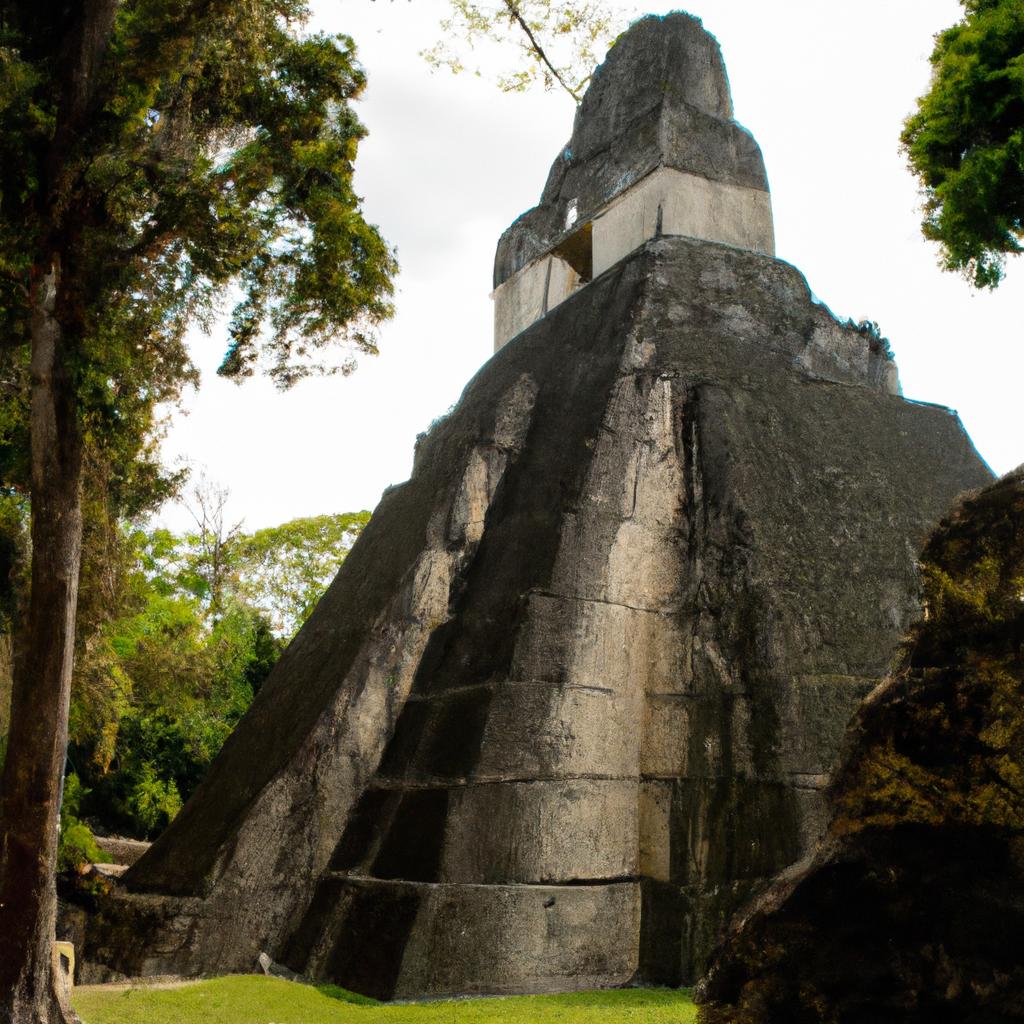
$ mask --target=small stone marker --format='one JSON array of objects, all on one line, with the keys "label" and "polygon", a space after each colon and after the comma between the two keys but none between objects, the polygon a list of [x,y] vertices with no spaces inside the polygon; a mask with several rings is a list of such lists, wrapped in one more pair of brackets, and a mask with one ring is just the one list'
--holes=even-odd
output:
[{"label": "small stone marker", "polygon": [[58,940],[53,943],[52,947],[54,972],[56,977],[60,978],[69,989],[74,986],[75,966],[75,948],[72,942]]}]

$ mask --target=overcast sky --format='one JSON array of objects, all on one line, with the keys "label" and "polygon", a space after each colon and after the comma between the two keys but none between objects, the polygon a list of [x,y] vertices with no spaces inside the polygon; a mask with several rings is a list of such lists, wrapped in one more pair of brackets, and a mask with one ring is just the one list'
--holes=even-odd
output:
[{"label": "overcast sky", "polygon": [[[196,337],[194,351],[204,385],[186,398],[187,417],[176,413],[164,449],[169,462],[185,459],[230,490],[232,515],[251,529],[301,516],[374,507],[383,489],[408,477],[416,434],[449,408],[492,351],[491,275],[494,247],[501,230],[538,200],[550,164],[570,134],[574,108],[570,98],[556,92],[504,95],[489,80],[430,71],[417,52],[435,41],[446,0],[317,0],[315,27],[353,35],[370,82],[358,110],[370,133],[359,151],[356,183],[368,217],[399,250],[397,317],[380,331],[380,357],[364,357],[352,377],[305,382],[283,396],[261,379],[237,387],[213,375],[225,347],[224,336]],[[938,271],[934,247],[920,239],[917,189],[897,149],[901,122],[928,81],[932,35],[960,17],[956,0],[865,0],[853,5],[812,0],[709,0],[692,9],[721,43],[732,86],[736,119],[752,131],[762,147],[771,185],[778,256],[801,269],[814,293],[839,317],[876,320],[894,348],[906,396],[955,407],[982,456],[997,473],[1024,462],[1024,410],[1018,398],[1024,366],[1020,313],[1024,302],[1024,265],[1014,263],[997,293],[973,293],[962,278]],[[189,523],[181,508],[170,507],[161,518],[179,529]],[[642,9],[663,14],[679,5],[650,3]]]}]

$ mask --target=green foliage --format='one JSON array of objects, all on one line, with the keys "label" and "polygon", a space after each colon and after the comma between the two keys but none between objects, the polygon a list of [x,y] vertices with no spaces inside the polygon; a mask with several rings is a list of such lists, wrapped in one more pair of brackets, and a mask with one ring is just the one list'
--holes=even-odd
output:
[{"label": "green foliage", "polygon": [[[149,513],[181,485],[181,474],[166,474],[159,462],[162,415],[198,377],[183,340],[189,323],[209,327],[227,296],[239,296],[220,373],[240,380],[262,365],[282,388],[311,373],[350,372],[355,354],[376,352],[375,327],[393,312],[390,299],[397,263],[375,227],[365,222],[352,180],[358,144],[365,133],[351,106],[366,84],[351,38],[303,33],[307,7],[303,0],[253,0],[245,5],[219,0],[118,0],[98,65],[73,80],[92,96],[82,130],[65,139],[59,129],[72,87],[63,46],[81,9],[0,1],[0,494],[25,496],[28,490],[28,352],[32,285],[57,257],[62,269],[60,318],[84,441],[86,529],[112,536],[117,519]],[[103,564],[89,545],[105,539],[85,537],[86,572]]]},{"label": "green foliage", "polygon": [[923,186],[925,213],[922,229],[925,237],[940,243],[944,269],[960,271],[977,287],[995,288],[1003,277],[1006,255],[1019,253],[1024,235],[1024,0],[964,0],[965,18],[939,35],[931,59],[933,72],[930,90],[918,100],[918,110],[905,121],[901,142],[911,167]]},{"label": "green foliage", "polygon": [[621,30],[625,28],[600,0],[507,0],[494,6],[467,0],[449,0],[449,12],[441,23],[442,40],[421,54],[431,66],[459,73],[469,70],[478,77],[484,73],[478,65],[468,69],[461,56],[466,45],[472,50],[482,43],[515,48],[520,53],[516,66],[497,75],[498,86],[504,91],[523,91],[538,82],[548,89],[561,86],[578,104],[595,67]]},{"label": "green foliage", "polygon": [[235,601],[214,622],[190,588],[191,578],[186,571],[183,582],[152,570],[151,551],[173,545],[165,530],[151,536],[137,530],[131,537],[138,559],[127,580],[120,613],[111,618],[83,646],[74,681],[70,726],[72,759],[89,781],[91,794],[85,805],[87,813],[110,828],[140,836],[154,835],[167,824],[199,781],[280,653],[280,645],[258,610]]},{"label": "green foliage", "polygon": [[151,834],[165,827],[181,809],[182,801],[175,782],[157,777],[156,770],[152,763],[144,761],[130,792],[129,804],[137,824],[147,834]]},{"label": "green foliage", "polygon": [[[86,130],[66,156],[62,217],[84,208],[90,214],[75,245],[82,317],[87,329],[78,370],[86,414],[103,434],[151,403],[154,381],[177,385],[187,362],[180,340],[187,320],[212,314],[217,293],[230,281],[240,282],[244,295],[234,314],[224,372],[235,375],[251,372],[261,337],[266,339],[271,373],[283,386],[319,366],[308,360],[339,337],[362,351],[373,351],[372,326],[388,315],[394,259],[375,229],[363,220],[352,184],[353,162],[364,131],[350,105],[366,84],[350,38],[298,33],[308,12],[302,0],[255,0],[250,4],[121,0],[96,83],[97,100]],[[0,325],[24,338],[30,255],[39,239],[41,190],[47,187],[46,149],[54,137],[64,68],[56,61],[61,29],[29,8],[4,2],[0,46]]]},{"label": "green foliage", "polygon": [[[105,571],[89,570],[83,600],[88,631],[82,635],[74,678],[70,720],[71,760],[89,788],[82,812],[108,829],[140,837],[159,834],[191,794],[278,659],[287,638],[300,626],[330,581],[370,514],[364,512],[301,519],[246,535],[236,531],[215,541],[201,529],[181,536],[164,529],[122,529],[106,540]],[[218,559],[218,601],[210,601],[213,558]]]},{"label": "green foliage", "polygon": [[273,1021],[277,1024],[376,1024],[498,1024],[617,1024],[632,1021],[648,1024],[693,1024],[697,1014],[688,990],[630,989],[556,995],[372,1005],[355,996],[340,1000],[335,993],[279,979],[251,976],[231,976],[185,985],[176,989],[137,987],[115,990],[94,987],[74,990],[74,1006],[85,1024],[194,1024],[215,1020],[220,1024],[251,1024],[255,1021]]},{"label": "green foliage", "polygon": [[65,777],[61,812],[57,870],[77,872],[87,864],[101,861],[102,857],[89,828],[78,817],[83,799],[89,793],[81,784],[77,775],[72,773]]},{"label": "green foliage", "polygon": [[0,493],[0,631],[10,631],[14,620],[20,592],[19,582],[23,579],[28,545],[28,509],[26,500],[15,492]]},{"label": "green foliage", "polygon": [[102,855],[88,826],[75,819],[68,819],[62,826],[58,851],[57,871],[78,871],[89,864],[103,861]]},{"label": "green foliage", "polygon": [[296,519],[277,527],[267,528],[238,538],[232,548],[231,557],[236,567],[239,595],[266,614],[278,635],[291,635],[308,617],[317,601],[336,574],[348,550],[371,516],[368,511]]}]

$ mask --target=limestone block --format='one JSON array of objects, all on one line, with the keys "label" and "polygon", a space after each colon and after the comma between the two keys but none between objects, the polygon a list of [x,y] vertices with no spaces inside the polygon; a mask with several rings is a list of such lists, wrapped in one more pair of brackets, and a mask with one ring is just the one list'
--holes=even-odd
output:
[{"label": "limestone block", "polygon": [[450,542],[474,544],[479,541],[483,533],[485,515],[507,464],[507,454],[503,449],[478,446],[472,450],[450,513],[447,530],[447,538]]},{"label": "limestone block", "polygon": [[503,395],[497,407],[492,435],[490,439],[496,447],[510,453],[519,453],[524,445],[532,419],[533,410],[539,388],[535,379],[529,373],[521,373],[515,382]]},{"label": "limestone block", "polygon": [[713,886],[689,885],[685,886],[645,879],[642,883],[642,908],[640,974],[648,983],[670,986],[691,985],[700,978],[703,966],[721,933],[724,922],[729,921],[751,897],[765,887],[766,879],[745,879]]},{"label": "limestone block", "polygon": [[657,777],[674,778],[685,774],[689,760],[689,746],[692,734],[690,701],[673,694],[657,694],[646,699],[641,756],[641,770],[645,778]]},{"label": "limestone block", "polygon": [[670,815],[670,878],[674,883],[716,886],[736,880],[769,878],[796,859],[800,853],[799,820],[800,814],[793,788],[787,780],[762,780],[728,777],[717,779],[678,779],[673,781]]},{"label": "limestone block", "polygon": [[482,883],[579,881],[633,877],[637,872],[637,848],[638,782],[634,779],[586,779],[500,783],[473,785],[454,790],[451,794],[440,871],[441,881]]},{"label": "limestone block", "polygon": [[553,257],[546,256],[522,268],[516,275],[497,287],[493,293],[494,309],[494,346],[496,352],[509,340],[543,316],[546,310],[545,306],[549,269]]},{"label": "limestone block", "polygon": [[581,285],[580,276],[570,264],[557,256],[551,256],[544,310],[545,314],[554,308],[576,291]]},{"label": "limestone block", "polygon": [[[155,974],[198,975],[204,971],[203,956],[210,948],[209,935],[197,935],[197,924],[203,908],[200,900],[162,895],[129,893],[115,887],[104,899],[102,910],[102,929],[98,929],[93,921],[86,927],[84,944],[79,953],[78,984],[96,984]],[[214,938],[223,943],[223,933]]]},{"label": "limestone block", "polygon": [[637,776],[640,749],[635,728],[640,696],[632,693],[616,694],[604,688],[514,681],[496,685],[480,749],[479,759],[471,778],[478,782],[502,778],[548,778],[578,775]]},{"label": "limestone block", "polygon": [[[624,779],[581,778],[480,783],[456,786],[393,786],[383,781],[366,791],[351,816],[329,865],[331,870],[384,878],[401,878],[417,881],[452,881],[482,884],[513,882],[553,882],[630,877],[636,874],[637,781],[635,777]],[[605,836],[605,829],[612,829],[612,838]]]},{"label": "limestone block", "polygon": [[421,785],[451,785],[465,781],[477,770],[481,749],[481,740],[490,718],[495,687],[486,684],[444,691],[430,698],[415,694],[406,704],[395,726],[395,730],[379,768],[379,776],[389,784],[411,781]]},{"label": "limestone block", "polygon": [[580,282],[579,275],[567,262],[552,254],[548,254],[519,270],[514,276],[496,287],[492,295],[494,303],[494,346],[496,352],[506,343],[567,298],[576,290]]},{"label": "limestone block", "polygon": [[106,859],[109,863],[121,865],[131,865],[137,862],[150,847],[151,843],[125,838],[96,836],[95,841],[100,850],[107,855]]},{"label": "limestone block", "polygon": [[444,691],[427,699],[416,697],[406,704],[378,774],[390,784],[405,780],[422,785],[452,785],[467,781],[477,782],[595,774],[610,776],[635,776],[638,770],[637,695],[612,693],[608,688],[515,680]]},{"label": "limestone block", "polygon": [[617,694],[636,694],[673,690],[683,674],[684,645],[679,622],[672,616],[597,600],[583,600],[552,594],[533,593],[529,596],[526,620],[516,639],[512,662],[513,678],[569,683],[574,686],[606,688]]},{"label": "limestone block", "polygon": [[659,676],[667,676],[673,665],[675,650],[662,646],[662,641],[674,639],[676,630],[672,620],[655,612],[596,601],[578,602],[579,613],[576,630],[578,642],[571,654],[568,664],[568,680],[576,685],[606,685],[618,692],[639,694],[657,686]]},{"label": "limestone block", "polygon": [[671,877],[671,827],[672,783],[668,781],[644,779],[639,786],[639,871],[642,877],[667,882]]},{"label": "limestone block", "polygon": [[311,973],[357,991],[388,998],[481,994],[506,994],[524,991],[557,992],[626,984],[635,975],[640,913],[639,885],[633,881],[599,886],[471,885],[407,883],[332,876],[321,882],[315,902],[318,911],[309,920],[309,934],[296,935],[295,946],[313,945],[308,967]]},{"label": "limestone block", "polygon": [[[639,929],[639,887],[634,881],[598,887],[471,887],[442,886],[429,890],[408,946],[396,995],[459,993],[505,993],[522,991],[525,984],[537,992],[575,990],[626,984],[636,970],[636,939]],[[581,936],[593,934],[595,930],[606,930],[600,943],[581,943]]]},{"label": "limestone block", "polygon": [[816,324],[795,359],[796,363],[814,375],[832,379],[854,379],[871,380],[885,393],[896,395],[900,393],[898,368],[893,360],[886,358],[881,351],[872,352],[863,335],[830,317]]},{"label": "limestone block", "polygon": [[782,717],[784,723],[780,754],[783,769],[794,774],[811,777],[827,773],[836,762],[846,723],[855,709],[880,680],[870,677],[827,675],[799,675],[791,680],[787,705]]},{"label": "limestone block", "polygon": [[715,241],[771,255],[775,252],[770,197],[767,191],[715,181],[664,166],[650,174],[619,197],[595,218],[593,228],[593,275],[599,275],[648,240],[659,235],[678,235]]}]

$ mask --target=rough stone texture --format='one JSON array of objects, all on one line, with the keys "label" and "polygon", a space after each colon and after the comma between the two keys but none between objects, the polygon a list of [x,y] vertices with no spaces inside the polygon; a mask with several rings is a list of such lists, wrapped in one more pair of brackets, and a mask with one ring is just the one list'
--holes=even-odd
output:
[{"label": "rough stone texture", "polygon": [[540,318],[575,291],[581,282],[580,277],[566,261],[553,254],[535,261],[521,271],[513,281],[509,281],[495,290],[492,296],[495,306],[495,350]]},{"label": "rough stone texture", "polygon": [[803,853],[823,825],[821,787],[846,718],[885,671],[895,644],[918,612],[915,553],[926,532],[956,494],[990,479],[953,413],[892,395],[889,362],[812,300],[801,274],[783,262],[713,243],[668,237],[648,244],[565,301],[499,352],[470,383],[456,409],[419,442],[412,479],[388,491],[331,587],[284,656],[193,798],[105,904],[87,939],[85,977],[250,970],[261,950],[295,970],[381,996],[553,990],[645,980],[673,984],[691,980],[721,925],[747,896]]},{"label": "rough stone texture", "polygon": [[743,915],[716,954],[701,993],[706,1024],[936,1024],[993,1024],[1024,1020],[1024,605],[1024,467],[963,502],[930,539],[922,557],[927,617],[916,626],[892,674],[861,707],[846,738],[843,758],[830,791],[829,834],[808,861],[789,871]]},{"label": "rough stone texture", "polygon": [[358,991],[398,997],[427,993],[512,994],[524,991],[563,991],[625,984],[633,978],[640,913],[637,887],[627,882],[602,885],[458,885],[383,881],[330,873],[322,879],[310,911],[284,955],[305,965],[306,972],[318,977],[343,977]]},{"label": "rough stone texture", "polygon": [[659,168],[621,195],[592,222],[592,262],[594,275],[598,275],[644,242],[660,235],[681,235],[724,243],[774,256],[774,233],[769,192],[721,183],[668,168]]},{"label": "rough stone texture", "polygon": [[96,836],[95,841],[100,850],[107,854],[107,859],[110,864],[130,866],[138,861],[149,848],[152,843],[113,836],[108,837]]},{"label": "rough stone texture", "polygon": [[577,112],[571,139],[552,166],[539,205],[522,216],[502,235],[495,258],[494,281],[495,289],[529,263],[553,249],[612,200],[659,167],[668,167],[715,182],[768,192],[767,180],[759,146],[750,134],[732,120],[732,105],[724,63],[716,40],[702,28],[699,19],[681,12],[662,17],[648,16],[635,23],[615,45],[597,71]]}]

